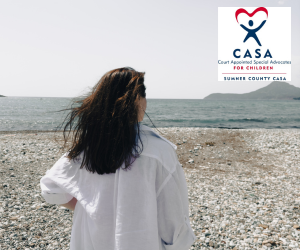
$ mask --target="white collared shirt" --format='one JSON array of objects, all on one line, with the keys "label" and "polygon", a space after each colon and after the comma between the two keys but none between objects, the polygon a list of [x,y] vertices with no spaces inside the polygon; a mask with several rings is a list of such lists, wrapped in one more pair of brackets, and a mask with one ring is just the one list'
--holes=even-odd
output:
[{"label": "white collared shirt", "polygon": [[42,195],[49,204],[66,204],[74,197],[78,200],[73,215],[73,223],[71,235],[70,250],[165,250],[188,250],[196,238],[190,224],[189,213],[188,192],[184,172],[176,154],[177,146],[156,133],[150,128],[144,125],[139,125],[143,148],[143,152],[133,163],[130,170],[125,171],[119,168],[115,173],[101,175],[89,172],[84,168],[80,169],[82,154],[78,157],[78,161],[69,160],[65,153],[40,180]]}]

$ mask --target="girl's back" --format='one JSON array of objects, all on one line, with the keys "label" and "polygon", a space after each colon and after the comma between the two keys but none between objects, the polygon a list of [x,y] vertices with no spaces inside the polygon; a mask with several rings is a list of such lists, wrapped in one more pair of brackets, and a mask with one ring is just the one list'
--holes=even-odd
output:
[{"label": "girl's back", "polygon": [[[172,143],[156,133],[149,127],[137,123],[134,127],[136,134],[136,147],[144,150],[136,157],[132,157],[130,166],[126,166],[125,161],[115,172],[100,174],[88,170],[83,163],[85,151],[84,150],[73,159],[68,158],[68,152],[62,156],[41,180],[42,195],[49,204],[66,204],[73,199],[77,200],[74,213],[70,247],[71,250],[87,250],[91,249],[118,250],[160,250],[164,249],[177,250],[188,250],[196,238],[190,225],[189,216],[188,193],[184,173],[176,154],[176,146]],[[97,156],[100,162],[104,160],[105,154],[100,152]]]}]

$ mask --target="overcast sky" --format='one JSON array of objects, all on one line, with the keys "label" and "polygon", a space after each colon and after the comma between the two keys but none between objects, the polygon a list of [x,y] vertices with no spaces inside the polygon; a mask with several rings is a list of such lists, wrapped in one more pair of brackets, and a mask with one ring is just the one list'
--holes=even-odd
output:
[{"label": "overcast sky", "polygon": [[289,83],[300,88],[300,0],[205,0],[174,0],[170,1],[146,0],[109,1],[73,0],[53,0],[49,1],[33,0],[14,0],[12,1],[0,1],[0,65],[1,69],[0,80],[0,94],[10,96],[65,97],[73,97],[85,93],[89,88],[96,84],[103,74],[112,69],[129,65],[137,70],[146,72],[145,79],[147,98],[201,99],[212,93],[246,93],[265,86],[272,82],[218,82],[217,78],[218,42],[218,7],[291,7],[292,17],[292,79]]}]

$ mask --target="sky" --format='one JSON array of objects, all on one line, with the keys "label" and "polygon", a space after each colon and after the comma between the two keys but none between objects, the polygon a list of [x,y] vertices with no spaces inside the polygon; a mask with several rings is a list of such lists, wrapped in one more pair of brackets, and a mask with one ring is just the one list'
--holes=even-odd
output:
[{"label": "sky", "polygon": [[86,93],[107,71],[121,67],[128,66],[145,73],[145,81],[147,98],[182,99],[201,99],[212,93],[247,93],[266,86],[272,81],[249,82],[233,81],[228,82],[218,81],[218,7],[291,7],[292,24],[292,81],[287,82],[300,88],[300,0],[294,0],[186,0],[159,1],[155,0],[100,1],[56,0],[46,1],[34,0],[0,1],[0,94],[7,96],[50,97],[75,97]]}]

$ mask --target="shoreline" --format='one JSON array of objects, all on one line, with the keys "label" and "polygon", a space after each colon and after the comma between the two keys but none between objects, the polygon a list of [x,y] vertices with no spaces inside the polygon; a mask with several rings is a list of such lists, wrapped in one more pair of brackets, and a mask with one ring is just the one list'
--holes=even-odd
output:
[{"label": "shoreline", "polygon": [[[214,128],[204,127],[156,127],[159,129],[209,129],[216,130],[214,129],[227,130],[239,130],[243,131],[243,130],[247,131],[256,130],[267,130],[265,131],[272,130],[270,131],[276,130],[280,131],[282,130],[286,131],[284,130],[300,131],[300,128],[236,128],[218,127]],[[32,133],[53,133],[57,132],[59,133],[64,131],[62,130],[57,131],[51,130],[5,130],[1,131],[0,129],[0,134],[16,133],[20,134],[25,133],[25,134]],[[157,130],[153,127],[152,127],[148,126],[154,130]]]},{"label": "shoreline", "polygon": [[[0,131],[0,135],[3,134],[7,134],[11,133],[20,134],[24,133],[25,134],[43,133],[55,133],[55,131],[51,130],[17,130],[13,131],[7,130],[5,131]],[[59,132],[64,132],[62,131],[56,131]]]}]

